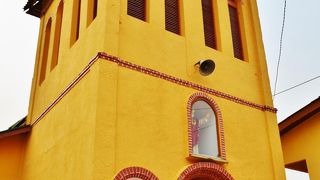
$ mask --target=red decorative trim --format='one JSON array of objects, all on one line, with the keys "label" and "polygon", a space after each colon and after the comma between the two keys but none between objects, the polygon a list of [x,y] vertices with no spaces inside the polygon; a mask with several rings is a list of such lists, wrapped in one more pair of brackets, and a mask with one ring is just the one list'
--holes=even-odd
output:
[{"label": "red decorative trim", "polygon": [[202,178],[208,180],[234,180],[232,176],[221,166],[217,164],[209,162],[200,162],[190,166],[183,171],[179,177],[178,180],[189,180],[195,178]]},{"label": "red decorative trim", "polygon": [[85,75],[89,72],[92,65],[96,62],[99,57],[98,55],[94,57],[89,63],[81,72],[64,90],[62,92],[45,110],[44,112],[40,114],[40,115],[31,125],[32,127],[36,125],[52,108],[69,92]]},{"label": "red decorative trim", "polygon": [[245,105],[250,107],[264,111],[267,111],[275,113],[277,112],[277,109],[269,106],[264,105],[260,105],[228,94],[219,91],[188,81],[162,73],[158,71],[128,62],[121,59],[117,57],[101,52],[99,52],[98,55],[100,58],[113,62],[117,63],[120,66],[149,75],[155,77],[160,78],[165,80],[176,84],[194,89],[208,94],[214,95],[214,96],[229,100],[239,104]]},{"label": "red decorative trim", "polygon": [[216,114],[216,120],[218,135],[219,149],[219,153],[220,157],[224,160],[226,160],[225,144],[224,137],[224,132],[222,116],[220,109],[213,99],[206,94],[201,92],[196,92],[198,93],[195,93],[189,98],[187,106],[188,129],[188,134],[189,152],[189,156],[192,156],[192,111],[192,107],[193,103],[197,101],[202,100],[208,103]]},{"label": "red decorative trim", "polygon": [[118,173],[114,179],[115,180],[126,180],[130,178],[140,178],[144,180],[158,180],[158,178],[150,171],[144,168],[140,167],[129,167],[122,170]]},{"label": "red decorative trim", "polygon": [[277,112],[277,109],[269,106],[261,105],[254,103],[248,101],[216,90],[202,86],[198,84],[194,83],[178,78],[162,73],[161,72],[144,67],[122,60],[120,58],[107,54],[103,52],[99,52],[81,72],[62,92],[45,110],[44,112],[40,114],[32,124],[34,126],[54,107],[73,87],[89,72],[91,67],[99,58],[107,60],[116,63],[120,66],[149,75],[155,77],[160,78],[173,83],[190,88],[209,94],[225,99],[232,101],[236,103],[264,111],[267,111],[275,113]]}]

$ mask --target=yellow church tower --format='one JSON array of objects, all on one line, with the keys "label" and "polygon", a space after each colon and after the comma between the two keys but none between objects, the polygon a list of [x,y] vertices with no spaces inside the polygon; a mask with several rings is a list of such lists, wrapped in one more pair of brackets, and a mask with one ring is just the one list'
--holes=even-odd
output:
[{"label": "yellow church tower", "polygon": [[[37,54],[28,115],[25,123],[33,129],[18,135],[24,137],[12,139],[20,150],[11,155],[20,157],[7,173],[7,179],[42,180],[46,179],[143,180],[155,179],[166,180],[176,179],[183,180],[192,180],[199,179],[210,180],[285,179],[284,166],[276,117],[276,110],[273,106],[260,27],[256,0],[28,0],[24,10],[28,13],[41,19]],[[0,142],[1,149],[9,142]]]}]

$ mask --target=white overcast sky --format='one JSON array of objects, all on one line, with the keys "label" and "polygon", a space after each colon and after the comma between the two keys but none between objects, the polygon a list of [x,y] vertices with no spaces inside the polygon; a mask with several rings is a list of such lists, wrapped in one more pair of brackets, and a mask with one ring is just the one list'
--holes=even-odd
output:
[{"label": "white overcast sky", "polygon": [[[39,19],[24,13],[22,9],[27,0],[11,0],[3,2],[0,8],[0,88],[0,131],[7,128],[18,120],[27,115],[29,98],[33,73],[39,26]],[[287,2],[287,11],[283,43],[283,53],[280,65],[280,68],[277,91],[283,90],[320,75],[320,60],[317,58],[320,50],[320,25],[319,21],[320,17],[320,12],[317,7],[320,7],[320,1],[314,0],[291,0]],[[280,32],[281,28],[284,0],[258,0],[262,30],[272,89],[274,85],[279,47]],[[276,108],[278,108],[278,121],[280,121],[320,96],[320,78],[309,83],[282,94],[275,97],[274,102]],[[294,173],[295,179],[303,179]]]}]

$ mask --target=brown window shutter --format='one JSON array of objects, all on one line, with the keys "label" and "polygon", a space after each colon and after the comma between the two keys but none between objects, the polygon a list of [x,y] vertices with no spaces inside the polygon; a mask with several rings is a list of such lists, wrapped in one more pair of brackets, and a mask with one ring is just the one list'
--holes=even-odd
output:
[{"label": "brown window shutter", "polygon": [[234,57],[235,57],[242,60],[244,59],[243,54],[243,50],[241,36],[240,24],[238,15],[238,11],[237,8],[229,4],[229,10],[231,29],[233,45]]},{"label": "brown window shutter", "polygon": [[144,21],[146,21],[146,4],[145,0],[128,0],[127,13],[129,15]]},{"label": "brown window shutter", "polygon": [[179,18],[180,20],[179,7],[179,0],[165,0],[165,26],[166,30],[167,30],[174,33],[179,34],[180,34],[180,23]]},{"label": "brown window shutter", "polygon": [[206,46],[210,47],[214,49],[217,49],[216,38],[214,22],[214,18],[213,9],[212,0],[202,0],[202,6],[203,20],[204,32],[205,42]]}]

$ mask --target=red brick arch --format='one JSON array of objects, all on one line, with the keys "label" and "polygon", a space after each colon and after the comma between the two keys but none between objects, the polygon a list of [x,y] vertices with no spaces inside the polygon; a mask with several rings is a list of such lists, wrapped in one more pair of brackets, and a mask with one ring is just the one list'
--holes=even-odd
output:
[{"label": "red brick arch", "polygon": [[190,166],[183,171],[179,177],[178,180],[189,180],[201,178],[208,180],[234,180],[232,176],[220,165],[210,162],[200,162]]},{"label": "red brick arch", "polygon": [[126,180],[130,178],[140,178],[144,180],[158,180],[158,178],[150,171],[144,168],[140,167],[129,167],[122,170],[115,176],[114,180]]},{"label": "red brick arch", "polygon": [[226,160],[226,153],[225,146],[224,131],[222,115],[221,111],[216,102],[211,97],[204,93],[200,92],[195,92],[197,93],[192,94],[189,98],[187,106],[188,129],[188,134],[189,152],[189,156],[192,156],[192,134],[191,130],[192,124],[192,114],[191,116],[192,107],[193,103],[199,100],[202,100],[208,103],[208,104],[212,109],[215,112],[217,121],[218,140],[219,146],[219,156],[224,160]]}]

